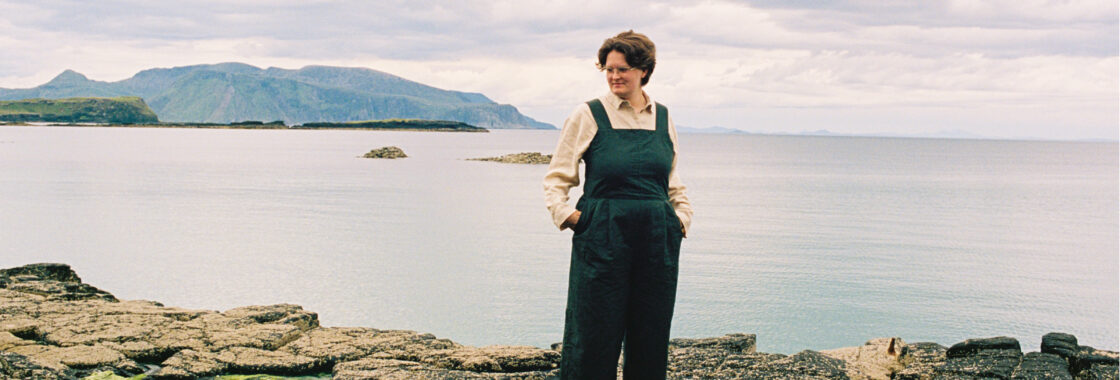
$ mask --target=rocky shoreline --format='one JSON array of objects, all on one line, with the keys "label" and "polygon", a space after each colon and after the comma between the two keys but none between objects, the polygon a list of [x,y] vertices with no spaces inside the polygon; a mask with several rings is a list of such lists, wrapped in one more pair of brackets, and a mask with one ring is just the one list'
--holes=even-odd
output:
[{"label": "rocky shoreline", "polygon": [[[189,379],[228,374],[306,375],[350,379],[547,379],[557,376],[561,346],[551,349],[523,346],[467,346],[420,332],[354,327],[320,327],[316,314],[291,304],[240,307],[222,312],[168,307],[153,301],[123,301],[82,281],[66,264],[33,264],[0,271],[0,379],[75,379],[108,372],[122,377],[141,376],[147,379]],[[1118,353],[1078,345],[1075,336],[1053,332],[1043,337],[1041,351],[1024,354],[1015,338],[999,337],[967,340],[947,348],[935,343],[905,343],[899,337],[873,339],[862,346],[823,351],[808,350],[792,355],[757,353],[754,334],[733,334],[714,338],[671,340],[669,377],[673,379],[892,379],[903,380],[946,379],[1117,379]]]}]

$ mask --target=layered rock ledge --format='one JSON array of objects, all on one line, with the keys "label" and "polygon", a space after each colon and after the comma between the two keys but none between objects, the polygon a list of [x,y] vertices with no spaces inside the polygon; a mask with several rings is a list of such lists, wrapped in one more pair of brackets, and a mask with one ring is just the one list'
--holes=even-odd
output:
[{"label": "layered rock ledge", "polygon": [[[414,331],[319,326],[317,314],[289,304],[241,307],[222,312],[168,307],[152,301],[124,301],[85,283],[65,264],[34,264],[0,271],[0,379],[75,379],[108,371],[119,376],[145,375],[149,379],[188,379],[229,374],[319,375],[342,379],[555,379],[562,347],[547,349],[524,346],[468,346]],[[911,380],[940,379],[1117,379],[1117,353],[1079,345],[1072,334],[1052,333],[1044,336],[1040,352],[1023,353],[1015,339],[1004,337],[972,339],[947,347],[932,343],[905,343],[897,337],[873,339],[862,346],[785,355],[756,352],[754,334],[732,334],[715,338],[671,340],[668,377],[675,379],[888,379]]]}]

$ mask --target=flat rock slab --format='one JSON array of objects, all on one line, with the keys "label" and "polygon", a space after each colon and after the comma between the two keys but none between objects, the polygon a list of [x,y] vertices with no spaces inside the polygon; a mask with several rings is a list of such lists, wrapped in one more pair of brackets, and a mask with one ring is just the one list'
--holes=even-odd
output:
[{"label": "flat rock slab", "polygon": [[0,378],[7,379],[32,379],[55,380],[71,379],[75,377],[65,371],[52,368],[44,367],[25,356],[0,350]]},{"label": "flat rock slab", "polygon": [[342,363],[336,366],[332,374],[332,378],[338,380],[409,380],[413,379],[424,380],[534,380],[554,379],[558,378],[558,370],[522,373],[482,373],[460,370],[449,370],[422,363],[389,359],[366,359],[364,360]]},{"label": "flat rock slab", "polygon": [[150,377],[157,379],[164,378],[185,378],[207,376],[212,376],[227,372],[229,365],[227,360],[220,360],[218,354],[210,352],[201,352],[188,349],[178,352],[173,356],[162,362],[162,367]]},{"label": "flat rock slab", "polygon": [[1113,365],[1094,365],[1089,368],[1083,370],[1078,373],[1075,379],[1080,380],[1116,380],[1120,375],[1118,375],[1118,367]]},{"label": "flat rock slab", "polygon": [[462,347],[454,349],[434,351],[424,357],[421,362],[441,368],[456,370],[464,370],[478,372],[514,372],[547,371],[556,368],[560,360],[560,353],[555,351],[526,346],[489,346],[481,348],[467,347]]},{"label": "flat rock slab", "polygon": [[1012,374],[1011,380],[1073,380],[1073,377],[1069,370],[1068,361],[1064,358],[1053,353],[1032,352],[1024,355],[1022,361]]},{"label": "flat rock slab", "polygon": [[1008,351],[1021,352],[1020,344],[1016,339],[1008,337],[992,337],[994,338],[969,339],[953,345],[947,350],[946,355],[949,358],[973,357],[988,352],[1001,352]]},{"label": "flat rock slab", "polygon": [[761,353],[731,353],[723,351],[691,347],[674,349],[670,352],[669,379],[759,379],[764,380],[779,379],[845,380],[850,379],[846,372],[846,363],[841,360],[828,357],[819,352],[807,350],[791,356]]},{"label": "flat rock slab", "polygon": [[1019,367],[1023,354],[1018,341],[1012,338],[1004,337],[993,337],[995,338],[970,339],[954,345],[947,350],[945,363],[935,368],[935,372],[943,377],[965,379],[1010,379],[1015,370]]},{"label": "flat rock slab", "polygon": [[437,338],[433,335],[404,330],[380,330],[369,328],[319,328],[307,332],[279,350],[316,359],[322,363],[334,363],[355,360],[377,354],[386,358],[415,361],[427,356],[428,353],[463,347],[449,340]]},{"label": "flat rock slab", "polygon": [[712,349],[725,351],[733,353],[756,353],[756,334],[730,334],[720,337],[694,339],[680,338],[670,340],[669,345],[670,349],[685,348]]}]

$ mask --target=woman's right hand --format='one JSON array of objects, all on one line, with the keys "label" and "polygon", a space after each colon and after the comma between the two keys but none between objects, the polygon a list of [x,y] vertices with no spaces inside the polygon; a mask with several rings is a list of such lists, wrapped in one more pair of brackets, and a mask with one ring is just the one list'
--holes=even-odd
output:
[{"label": "woman's right hand", "polygon": [[563,224],[563,228],[569,228],[573,229],[578,223],[579,218],[581,214],[581,212],[577,210],[568,217]]}]

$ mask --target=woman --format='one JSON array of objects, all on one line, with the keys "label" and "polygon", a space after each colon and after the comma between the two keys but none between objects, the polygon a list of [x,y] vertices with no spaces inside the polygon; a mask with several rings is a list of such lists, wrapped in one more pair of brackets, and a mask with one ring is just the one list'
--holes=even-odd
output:
[{"label": "woman", "polygon": [[[675,297],[680,243],[688,228],[692,212],[685,190],[676,172],[677,134],[664,105],[654,103],[642,88],[649,80],[655,65],[655,46],[647,37],[631,30],[605,40],[598,53],[598,68],[605,72],[610,93],[578,106],[565,121],[558,144],[544,180],[546,203],[558,228],[574,230],[560,376],[566,379],[615,379],[621,345],[625,344],[624,373],[626,379],[657,379],[665,377],[669,333]],[[574,208],[567,204],[569,188],[580,184],[578,165],[581,159],[586,163],[584,193]]]}]

